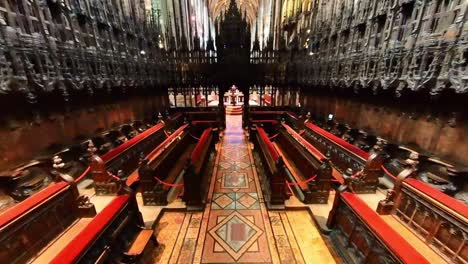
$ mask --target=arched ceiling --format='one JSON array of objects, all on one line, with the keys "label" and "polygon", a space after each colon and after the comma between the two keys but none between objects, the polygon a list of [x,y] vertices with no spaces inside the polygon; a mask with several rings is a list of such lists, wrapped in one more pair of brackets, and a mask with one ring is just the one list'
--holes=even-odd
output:
[{"label": "arched ceiling", "polygon": [[[248,21],[251,25],[255,20],[260,3],[261,0],[235,0],[238,7],[241,11],[243,16],[246,11]],[[210,13],[213,19],[215,19],[227,10],[230,4],[231,0],[209,0],[209,7]]]}]

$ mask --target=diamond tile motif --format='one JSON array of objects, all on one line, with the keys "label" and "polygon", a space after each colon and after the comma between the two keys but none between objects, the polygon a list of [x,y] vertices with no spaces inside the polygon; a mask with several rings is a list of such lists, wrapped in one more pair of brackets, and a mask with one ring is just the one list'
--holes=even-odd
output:
[{"label": "diamond tile motif", "polygon": [[233,213],[224,219],[209,231],[210,234],[221,247],[233,258],[237,260],[256,242],[263,232],[261,229],[238,212],[234,211]]},{"label": "diamond tile motif", "polygon": [[226,172],[228,173],[223,173],[222,183],[222,187],[225,188],[238,188],[236,189],[243,188],[248,188],[248,178],[246,173],[245,173]]},{"label": "diamond tile motif", "polygon": [[213,197],[213,200],[212,209],[217,210],[224,209],[228,210],[229,209],[235,209],[235,193],[215,193]]},{"label": "diamond tile motif", "polygon": [[247,193],[240,197],[242,198],[237,199],[237,203],[238,202],[247,208],[250,208],[253,204],[257,202],[257,199],[254,198]]}]

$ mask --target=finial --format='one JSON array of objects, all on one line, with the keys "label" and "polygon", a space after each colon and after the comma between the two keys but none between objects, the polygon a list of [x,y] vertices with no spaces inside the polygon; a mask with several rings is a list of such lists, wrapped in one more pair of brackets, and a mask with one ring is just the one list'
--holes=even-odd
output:
[{"label": "finial", "polygon": [[92,156],[96,153],[97,149],[94,145],[92,141],[90,140],[88,144],[88,146],[87,150],[90,155],[91,156]]}]

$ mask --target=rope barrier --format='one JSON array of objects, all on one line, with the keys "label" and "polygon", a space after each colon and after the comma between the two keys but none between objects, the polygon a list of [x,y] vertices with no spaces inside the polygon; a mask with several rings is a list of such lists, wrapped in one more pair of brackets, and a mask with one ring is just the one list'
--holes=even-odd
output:
[{"label": "rope barrier", "polygon": [[170,135],[172,134],[169,134],[165,129],[164,131],[165,135],[168,137],[172,136]]},{"label": "rope barrier", "polygon": [[194,136],[190,133],[189,134],[190,136],[196,140],[200,141],[199,140],[201,139]]},{"label": "rope barrier", "polygon": [[269,136],[270,141],[277,137],[279,134],[280,133],[278,133],[274,135],[270,137]]},{"label": "rope barrier", "polygon": [[353,178],[354,178],[363,173],[364,171],[364,169],[360,170],[362,171],[359,171],[351,176]]},{"label": "rope barrier", "polygon": [[396,178],[398,177],[394,175],[390,172],[382,165],[381,166],[382,170],[388,175],[394,178]]},{"label": "rope barrier", "polygon": [[154,177],[154,179],[158,181],[160,183],[165,186],[174,187],[182,187],[185,185],[183,184],[177,184],[167,183],[161,180],[157,177]]},{"label": "rope barrier", "polygon": [[304,181],[300,182],[292,183],[294,182],[289,183],[291,182],[287,182],[287,185],[290,186],[299,186],[303,184],[306,184],[312,181],[314,181],[317,176],[318,175],[315,175],[310,178]]}]

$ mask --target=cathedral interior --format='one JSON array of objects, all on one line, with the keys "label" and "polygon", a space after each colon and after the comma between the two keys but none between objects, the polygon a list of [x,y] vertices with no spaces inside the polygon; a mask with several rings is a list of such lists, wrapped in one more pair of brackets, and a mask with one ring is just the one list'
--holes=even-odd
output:
[{"label": "cathedral interior", "polygon": [[468,263],[468,0],[49,0],[0,0],[0,264],[36,263],[310,263],[381,264]]}]

